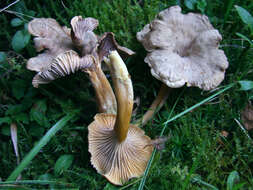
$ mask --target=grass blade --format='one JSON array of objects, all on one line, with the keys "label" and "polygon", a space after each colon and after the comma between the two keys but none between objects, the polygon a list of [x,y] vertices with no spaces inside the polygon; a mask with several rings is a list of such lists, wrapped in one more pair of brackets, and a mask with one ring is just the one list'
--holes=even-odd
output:
[{"label": "grass blade", "polygon": [[10,185],[53,185],[64,186],[69,188],[73,187],[74,189],[73,184],[64,182],[56,181],[40,180],[22,180],[20,181],[14,181],[0,182],[0,187],[2,187]]},{"label": "grass blade", "polygon": [[235,2],[235,0],[229,0],[228,3],[228,5],[227,5],[225,14],[224,19],[224,24],[225,24],[228,18],[230,12]]},{"label": "grass blade", "polygon": [[56,133],[58,131],[64,127],[65,125],[72,117],[71,115],[68,115],[64,117],[55,124],[42,138],[32,149],[25,157],[15,170],[14,170],[8,178],[7,181],[15,181],[18,176],[31,161],[39,152],[49,141]]},{"label": "grass blade", "polygon": [[207,187],[211,190],[219,190],[219,189],[212,185],[204,181],[197,177],[193,177],[192,180],[194,182]]},{"label": "grass blade", "polygon": [[234,83],[233,83],[229,85],[223,89],[212,95],[200,102],[189,108],[173,117],[174,118],[169,119],[165,122],[162,124],[166,125],[163,127],[166,127],[167,124],[173,121],[189,112],[205,103],[209,101],[215,97],[221,94],[227,90],[231,88],[236,84]]},{"label": "grass blade", "polygon": [[153,151],[150,159],[145,170],[144,175],[138,188],[138,190],[143,190],[146,180],[147,176],[153,160],[156,153],[156,149],[153,150]]},{"label": "grass blade", "polygon": [[[182,112],[176,115],[170,119],[172,113],[179,99],[179,97],[173,107],[173,109],[171,111],[167,121],[163,123],[163,128],[160,134],[160,136],[162,136],[164,132],[168,125],[167,124],[173,121],[189,112],[205,103],[211,100],[215,97],[221,94],[227,90],[231,88],[236,84],[234,83],[232,83],[221,90],[198,103],[194,105]],[[156,151],[156,149],[154,149],[154,150],[149,161],[145,170],[144,175],[138,188],[138,190],[143,190],[148,173],[155,155]]]},{"label": "grass blade", "polygon": [[235,117],[234,119],[240,128],[250,141],[253,142],[252,138],[250,136],[245,128],[239,121],[239,119],[238,121]]}]

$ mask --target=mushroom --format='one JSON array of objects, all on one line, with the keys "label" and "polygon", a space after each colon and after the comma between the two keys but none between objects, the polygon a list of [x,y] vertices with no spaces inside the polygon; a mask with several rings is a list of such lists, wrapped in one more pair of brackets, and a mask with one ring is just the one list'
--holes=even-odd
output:
[{"label": "mushroom", "polygon": [[[111,86],[101,68],[101,62],[104,55],[103,46],[99,45],[102,40],[108,36],[113,36],[113,33],[106,33],[99,37],[93,31],[98,25],[98,20],[91,18],[83,18],[80,16],[74,16],[71,21],[71,30],[65,26],[61,27],[54,19],[46,18],[33,19],[28,25],[28,31],[35,36],[34,40],[36,49],[38,51],[44,50],[44,52],[35,57],[29,59],[27,65],[27,69],[38,72],[32,80],[33,87],[37,87],[41,84],[46,84],[58,78],[68,75],[77,71],[81,70],[89,74],[90,79],[95,91],[97,103],[100,112],[105,113],[116,113],[116,101]],[[134,52],[124,47],[118,45],[113,37],[117,49],[124,55],[132,55]],[[75,52],[76,49],[78,53]]]},{"label": "mushroom", "polygon": [[209,21],[207,16],[194,13],[182,14],[180,6],[174,6],[160,12],[156,18],[151,23],[146,25],[141,31],[137,33],[137,39],[141,42],[148,53],[144,61],[151,67],[151,74],[156,78],[164,83],[161,88],[159,93],[148,112],[143,117],[142,123],[145,124],[153,114],[156,108],[163,105],[164,99],[166,99],[168,88],[178,88],[183,86],[186,84],[188,87],[193,86],[198,87],[204,90],[210,90],[218,86],[223,81],[226,68],[228,67],[228,62],[223,50],[217,49],[222,38],[218,30],[214,29]]},{"label": "mushroom", "polygon": [[75,51],[69,50],[56,56],[56,58],[53,58],[51,62],[49,62],[47,70],[40,71],[39,73],[35,75],[32,82],[34,86],[34,87],[38,87],[38,84],[49,83],[49,82],[58,78],[63,77],[70,74],[75,72],[81,69],[91,68],[93,65],[93,57],[88,55],[81,58],[79,56]]},{"label": "mushroom", "polygon": [[130,124],[133,105],[133,92],[132,83],[126,67],[123,61],[117,52],[114,50],[109,53],[109,59],[105,59],[111,73],[117,104],[117,114],[109,114],[101,113],[96,115],[93,122],[88,127],[89,132],[88,136],[89,146],[89,151],[91,154],[91,162],[98,172],[103,175],[112,183],[120,186],[131,178],[140,176],[144,173],[145,169],[153,150],[152,142],[148,136],[144,135],[144,131],[138,127]]},{"label": "mushroom", "polygon": [[90,54],[96,49],[97,43],[98,40],[96,35],[94,34],[93,30],[97,28],[98,24],[98,20],[97,20],[93,18],[87,18],[83,19],[82,16],[76,16],[72,18],[71,23],[71,28],[72,28],[71,32],[71,36],[72,40],[77,47],[81,53],[83,55]]},{"label": "mushroom", "polygon": [[[27,65],[27,69],[38,72],[33,79],[32,83],[34,87],[38,87],[39,85],[48,83],[56,79],[80,70],[87,72],[95,91],[98,107],[100,112],[112,113],[116,113],[116,103],[114,95],[109,82],[101,69],[97,54],[96,55],[97,43],[97,38],[93,31],[98,25],[98,20],[91,18],[84,19],[80,16],[77,16],[71,19],[72,31],[66,27],[61,27],[54,19],[48,18],[33,19],[28,25],[28,31],[35,36],[34,40],[37,51],[41,51],[44,50],[44,52],[35,57],[29,59]],[[79,50],[79,54],[75,52],[76,48]]]},{"label": "mushroom", "polygon": [[50,66],[53,59],[58,55],[65,52],[70,50],[74,47],[72,43],[71,39],[67,32],[67,30],[62,27],[58,24],[56,20],[49,18],[36,18],[34,19],[28,23],[28,31],[34,36],[35,36],[34,40],[34,44],[37,51],[40,52],[40,51],[45,50],[42,54],[40,54],[36,57],[30,58],[27,63],[26,67],[30,70],[38,72],[42,72],[47,70]]}]

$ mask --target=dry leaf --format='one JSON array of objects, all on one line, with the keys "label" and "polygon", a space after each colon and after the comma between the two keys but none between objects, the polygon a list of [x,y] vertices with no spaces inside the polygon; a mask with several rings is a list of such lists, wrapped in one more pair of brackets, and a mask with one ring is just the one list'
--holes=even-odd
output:
[{"label": "dry leaf", "polygon": [[242,110],[241,114],[241,118],[245,128],[248,130],[249,130],[253,129],[253,105],[252,107],[251,103],[248,103],[244,109],[245,110]]},{"label": "dry leaf", "polygon": [[10,127],[11,133],[11,137],[13,144],[14,149],[17,160],[17,164],[19,164],[19,156],[17,142],[18,142],[17,135],[17,127],[15,123],[12,123]]},{"label": "dry leaf", "polygon": [[230,134],[228,132],[223,130],[222,132],[221,130],[221,136],[225,137],[225,138]]},{"label": "dry leaf", "polygon": [[[10,127],[11,135],[11,137],[15,153],[17,160],[17,165],[19,165],[20,161],[20,159],[18,149],[18,144],[17,131],[17,127],[16,123],[12,123]],[[22,179],[21,178],[21,174],[20,174],[17,179],[18,180]]]}]

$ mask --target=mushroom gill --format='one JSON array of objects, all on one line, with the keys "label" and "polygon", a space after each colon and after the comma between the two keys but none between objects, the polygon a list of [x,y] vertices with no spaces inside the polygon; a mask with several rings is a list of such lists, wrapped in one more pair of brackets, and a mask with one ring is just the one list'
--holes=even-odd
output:
[{"label": "mushroom gill", "polygon": [[54,57],[50,63],[49,61],[48,69],[43,71],[38,72],[35,76],[32,81],[33,86],[37,88],[39,84],[45,84],[50,82],[58,78],[63,77],[72,73],[74,73],[79,70],[84,69],[91,68],[93,65],[93,60],[94,62],[93,56],[89,55],[80,58],[79,55],[75,52],[71,50],[60,54],[55,58]]}]

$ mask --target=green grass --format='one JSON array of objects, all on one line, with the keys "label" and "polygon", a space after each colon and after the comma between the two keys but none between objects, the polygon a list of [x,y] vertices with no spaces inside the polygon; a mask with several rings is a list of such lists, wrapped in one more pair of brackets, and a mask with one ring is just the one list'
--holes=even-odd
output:
[{"label": "green grass", "polygon": [[[10,22],[15,15],[4,12],[0,12],[0,36],[1,40],[0,51],[7,52],[7,62],[0,64],[0,189],[7,186],[7,179],[15,180],[11,174],[18,169],[10,135],[10,123],[17,123],[18,129],[18,144],[21,161],[23,160],[33,147],[45,136],[52,126],[64,116],[69,114],[74,115],[68,122],[44,147],[40,149],[21,171],[22,179],[16,188],[25,189],[40,188],[52,189],[56,188],[89,189],[155,189],[228,189],[228,181],[232,179],[233,172],[237,170],[239,177],[234,185],[233,189],[253,189],[253,181],[252,170],[253,166],[252,131],[248,134],[251,140],[234,119],[240,120],[240,112],[252,96],[252,91],[239,91],[239,86],[236,82],[240,80],[253,80],[253,51],[246,42],[241,40],[236,34],[238,32],[253,40],[249,28],[242,22],[233,5],[238,5],[253,13],[253,5],[250,0],[207,0],[207,6],[205,11],[215,28],[219,30],[223,37],[221,48],[225,51],[230,65],[224,81],[221,86],[228,86],[235,82],[234,87],[222,92],[218,89],[212,92],[204,92],[196,88],[182,88],[173,90],[166,104],[144,128],[146,134],[153,138],[162,134],[170,137],[164,149],[155,153],[152,163],[144,178],[132,179],[124,187],[114,187],[91,166],[87,138],[88,131],[87,127],[96,113],[93,88],[84,73],[78,73],[36,89],[32,87],[31,82],[34,73],[26,70],[25,66],[27,59],[36,54],[31,40],[26,48],[20,52],[13,52],[11,45],[11,40],[16,31],[23,27],[11,27]],[[126,0],[89,0],[39,1],[25,0],[25,8],[19,5],[11,8],[16,11],[24,11],[23,14],[30,14],[29,10],[35,11],[35,17],[51,17],[56,19],[60,24],[69,26],[72,16],[79,15],[98,18],[100,24],[95,33],[100,34],[107,31],[114,31],[117,41],[121,44],[135,51],[137,54],[127,60],[127,65],[133,81],[135,97],[139,97],[141,101],[137,114],[133,119],[140,118],[150,104],[157,93],[160,83],[151,76],[148,65],[143,62],[146,53],[141,44],[137,42],[135,35],[144,25],[151,21],[158,12],[172,5],[181,4],[184,12],[194,11],[199,13],[199,9],[190,10],[185,7],[182,1],[174,0],[146,0],[141,2]],[[64,155],[71,155],[71,159],[67,160],[70,166],[58,173],[56,162]],[[220,135],[223,129],[230,134],[226,139]],[[214,98],[207,99],[214,94],[221,92]],[[23,16],[27,21],[31,18]],[[209,100],[203,104],[202,100]]]}]

